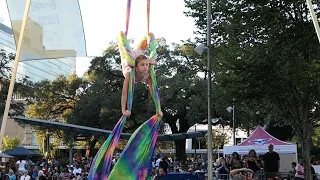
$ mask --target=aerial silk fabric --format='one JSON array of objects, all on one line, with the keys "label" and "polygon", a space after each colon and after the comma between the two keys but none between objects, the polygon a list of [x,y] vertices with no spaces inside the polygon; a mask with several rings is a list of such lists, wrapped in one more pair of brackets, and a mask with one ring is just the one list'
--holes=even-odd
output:
[{"label": "aerial silk fabric", "polygon": [[[104,143],[99,150],[92,162],[89,173],[88,178],[90,180],[99,180],[108,179],[108,176],[110,172],[112,161],[114,151],[117,146],[119,142],[119,139],[127,117],[123,115],[119,120],[114,128],[112,132]],[[135,70],[132,70],[130,74],[130,78],[128,90],[128,96],[127,105],[129,110],[131,111],[132,107],[133,96],[134,86],[134,79],[135,75],[134,74]]]},{"label": "aerial silk fabric", "polygon": [[110,177],[109,175],[109,180],[146,180],[148,174],[148,170],[151,159],[152,161],[152,156],[155,146],[158,134],[158,131],[160,126],[160,122],[157,115],[155,115],[139,127],[132,135],[126,147],[122,153],[118,161],[111,172]]},{"label": "aerial silk fabric", "polygon": [[[113,153],[118,143],[126,117],[122,116],[116,125],[112,132],[95,157],[92,163],[89,174],[88,179],[93,180],[102,180],[100,179],[109,180],[146,180],[151,171],[151,162],[153,157],[161,119],[158,115],[154,115],[149,120],[144,123],[133,133],[119,159],[113,168],[111,172],[110,171]],[[160,98],[154,68],[154,64],[150,64],[150,79],[149,88],[154,101],[157,114],[161,113]],[[128,62],[128,64],[134,64],[132,61],[133,59],[130,53],[130,48],[126,39],[125,33],[120,33],[118,39],[121,58],[125,58]],[[157,55],[156,50],[158,45],[154,36],[150,33],[147,39],[150,53],[149,58],[149,62],[155,62]],[[130,78],[128,90],[128,109],[131,110],[132,106],[134,87],[134,67],[130,74]]]}]

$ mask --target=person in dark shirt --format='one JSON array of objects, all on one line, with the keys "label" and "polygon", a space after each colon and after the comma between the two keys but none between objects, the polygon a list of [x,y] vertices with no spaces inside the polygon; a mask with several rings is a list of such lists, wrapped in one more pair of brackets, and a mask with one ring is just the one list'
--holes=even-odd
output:
[{"label": "person in dark shirt", "polygon": [[0,180],[6,180],[7,175],[6,171],[6,167],[4,166],[0,166],[1,171],[0,172]]},{"label": "person in dark shirt", "polygon": [[165,171],[161,168],[158,170],[158,174],[152,179],[155,180],[160,180],[160,178],[166,175]]},{"label": "person in dark shirt", "polygon": [[159,164],[159,167],[163,169],[166,174],[167,174],[168,169],[169,165],[167,161],[166,162],[167,158],[165,157],[164,157]]},{"label": "person in dark shirt", "polygon": [[218,175],[218,179],[221,180],[225,180],[229,179],[229,170],[227,166],[226,167],[226,163],[224,159],[221,159],[221,165],[220,167],[216,169]]},{"label": "person in dark shirt", "polygon": [[260,161],[258,158],[258,155],[257,155],[255,150],[252,149],[249,151],[248,158],[245,164],[247,169],[248,168],[251,169],[253,172],[253,179],[259,179],[260,173],[261,162]]},{"label": "person in dark shirt", "polygon": [[230,170],[243,168],[243,162],[241,160],[240,156],[237,152],[233,152],[229,162],[228,161],[229,168]]},{"label": "person in dark shirt", "polygon": [[273,144],[270,144],[268,147],[269,151],[266,153],[265,154],[263,158],[264,162],[264,170],[266,177],[267,180],[272,180],[277,177],[278,177],[279,173],[280,165],[280,158],[278,153],[274,151],[274,147]]}]

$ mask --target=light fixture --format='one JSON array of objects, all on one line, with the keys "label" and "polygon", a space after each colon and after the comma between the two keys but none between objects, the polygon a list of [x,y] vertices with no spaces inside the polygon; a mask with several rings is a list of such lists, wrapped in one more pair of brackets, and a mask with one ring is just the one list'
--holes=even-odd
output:
[{"label": "light fixture", "polygon": [[226,109],[230,114],[232,112],[233,108],[231,106]]},{"label": "light fixture", "polygon": [[196,50],[194,51],[198,53],[196,54],[202,55],[205,50],[209,48],[205,45],[203,44],[198,44],[194,50]]}]

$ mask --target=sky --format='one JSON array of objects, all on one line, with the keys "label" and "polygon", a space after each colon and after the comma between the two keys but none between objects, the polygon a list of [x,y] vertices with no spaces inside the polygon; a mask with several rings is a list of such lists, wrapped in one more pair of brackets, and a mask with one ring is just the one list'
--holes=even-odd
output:
[{"label": "sky", "polygon": [[[87,54],[89,57],[102,55],[102,53],[108,46],[111,41],[116,42],[116,37],[120,31],[125,31],[126,4],[128,0],[79,0],[83,22],[87,48]],[[193,19],[184,15],[183,11],[187,10],[184,6],[184,0],[151,0],[150,15],[150,32],[154,33],[156,37],[164,37],[168,43],[179,43],[183,40],[192,39],[195,37],[193,33],[196,29]],[[138,41],[146,35],[146,0],[132,0],[131,7],[130,25],[129,26],[128,38]],[[77,57],[77,74],[81,77],[88,68],[90,64],[90,58],[86,57]],[[0,0],[0,18],[3,18],[5,25],[10,26],[10,21],[5,0]]]}]

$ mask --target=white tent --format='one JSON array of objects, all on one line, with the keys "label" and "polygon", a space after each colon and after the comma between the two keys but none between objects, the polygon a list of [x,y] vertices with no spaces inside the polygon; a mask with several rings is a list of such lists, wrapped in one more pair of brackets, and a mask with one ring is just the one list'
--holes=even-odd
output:
[{"label": "white tent", "polygon": [[258,154],[264,154],[269,151],[268,150],[268,145],[273,143],[274,147],[274,151],[278,152],[280,154],[297,154],[297,148],[296,144],[294,144],[282,141],[274,137],[268,133],[260,126],[255,129],[255,130],[245,141],[235,146],[225,146],[224,149],[224,154],[232,154],[233,152],[237,152],[241,155],[247,155],[250,149],[254,149],[257,153]]},{"label": "white tent", "polygon": [[281,161],[281,168],[283,171],[288,170],[290,170],[291,162],[294,162],[293,161],[297,162],[297,145],[279,140],[268,133],[261,127],[260,126],[255,129],[255,130],[245,141],[235,146],[224,146],[224,150],[223,150],[225,155],[229,155],[233,153],[234,152],[236,152],[241,155],[248,155],[248,153],[251,149],[255,150],[257,154],[262,155],[268,152],[268,147],[269,143],[274,145],[274,151],[278,153],[279,153]]}]

